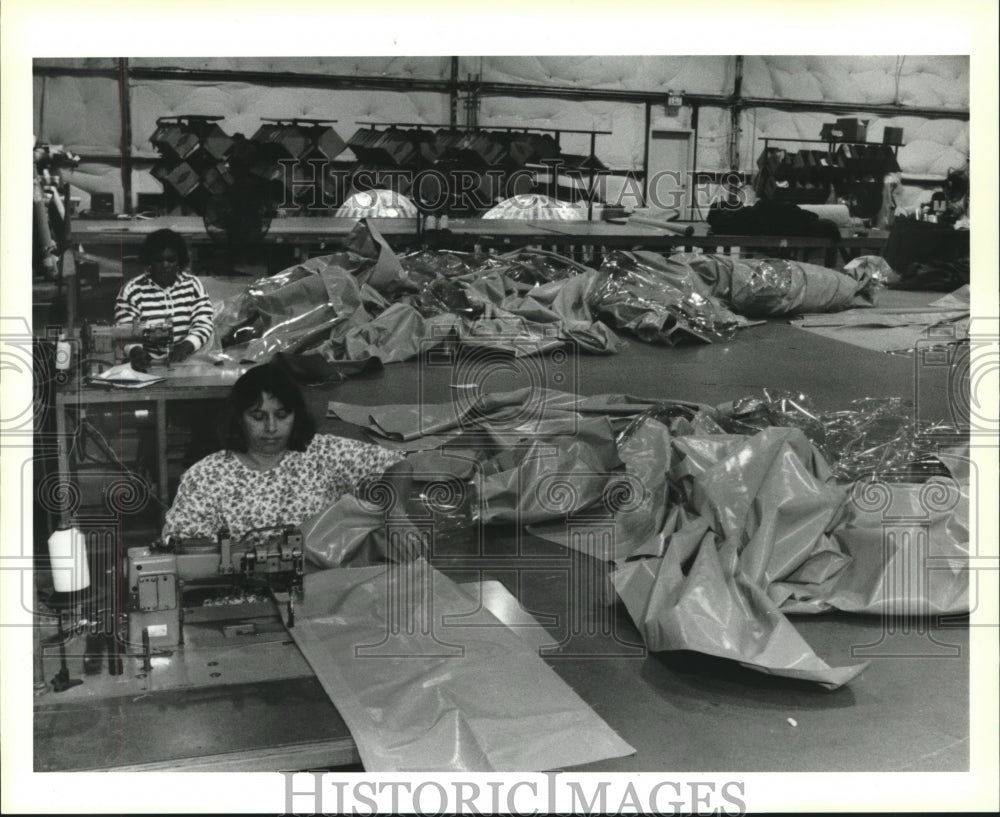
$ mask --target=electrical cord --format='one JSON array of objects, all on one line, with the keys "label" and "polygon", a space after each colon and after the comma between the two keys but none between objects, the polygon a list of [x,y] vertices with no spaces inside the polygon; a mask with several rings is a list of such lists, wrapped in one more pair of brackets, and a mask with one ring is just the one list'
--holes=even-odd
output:
[{"label": "electrical cord", "polygon": [[[89,420],[83,418],[80,423],[81,431],[87,432],[95,437],[98,447],[112,463],[118,465],[122,472],[141,482],[145,482],[145,478],[127,466],[115,452],[107,440]],[[160,507],[166,511],[169,507],[160,498],[156,492],[148,491],[148,495],[154,499]],[[76,448],[78,440],[85,435],[81,434],[74,437],[73,444],[70,450],[71,457]],[[99,461],[85,453],[81,455],[93,463]]]}]

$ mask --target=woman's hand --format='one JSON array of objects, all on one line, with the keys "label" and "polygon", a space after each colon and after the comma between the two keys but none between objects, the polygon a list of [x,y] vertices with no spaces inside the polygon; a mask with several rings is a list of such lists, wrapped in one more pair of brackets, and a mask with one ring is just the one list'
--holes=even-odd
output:
[{"label": "woman's hand", "polygon": [[181,362],[195,352],[194,346],[189,340],[183,340],[172,347],[169,353],[168,362],[171,363]]},{"label": "woman's hand", "polygon": [[140,346],[135,346],[129,350],[129,362],[134,370],[140,372],[147,372],[151,362],[151,358],[144,348]]}]

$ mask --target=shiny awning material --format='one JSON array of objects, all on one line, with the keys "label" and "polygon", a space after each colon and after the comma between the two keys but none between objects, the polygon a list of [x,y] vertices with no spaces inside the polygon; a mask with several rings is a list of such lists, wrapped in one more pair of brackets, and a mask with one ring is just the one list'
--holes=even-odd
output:
[{"label": "shiny awning material", "polygon": [[419,215],[416,205],[407,197],[394,191],[386,189],[372,189],[354,193],[339,207],[335,214],[336,217],[362,218],[374,217],[389,218],[407,218],[416,219]]},{"label": "shiny awning material", "polygon": [[528,772],[569,767],[635,753],[538,655],[537,642],[518,636],[423,559],[409,562],[375,567],[331,569],[305,577],[304,598],[290,632],[349,727],[367,772]]},{"label": "shiny awning material", "polygon": [[726,255],[708,254],[684,254],[672,257],[678,263],[686,264],[711,287],[711,292],[730,305],[733,310],[752,318],[819,312],[834,312],[854,307],[869,307],[875,304],[878,293],[888,285],[888,270],[872,265],[856,266],[840,271],[808,263],[775,258],[737,259]]},{"label": "shiny awning material", "polygon": [[696,404],[679,401],[659,403],[631,395],[597,395],[585,397],[557,390],[531,386],[504,392],[482,393],[477,383],[469,383],[467,388],[456,389],[456,397],[452,402],[366,406],[330,401],[326,417],[348,422],[363,428],[381,443],[390,447],[421,449],[434,448],[474,430],[479,437],[481,447],[501,446],[516,438],[529,438],[545,433],[572,435],[582,417],[605,415],[616,432],[622,430],[632,417],[657,405],[672,405],[680,412],[693,415],[701,408]]},{"label": "shiny awning material", "polygon": [[407,360],[451,338],[464,345],[492,349],[523,357],[570,345],[592,354],[614,354],[623,344],[614,330],[622,329],[647,342],[673,345],[679,342],[719,342],[732,339],[737,329],[749,325],[747,318],[810,312],[820,312],[872,305],[885,282],[880,270],[857,266],[848,273],[781,259],[734,260],[726,256],[677,254],[667,258],[652,252],[609,251],[599,271],[546,251],[521,250],[502,256],[426,250],[398,258],[375,227],[362,218],[338,250],[252,283],[246,290],[225,302],[216,318],[216,334],[229,357],[259,361],[279,352],[317,356],[330,363],[376,359],[385,363]]},{"label": "shiny awning material", "polygon": [[[919,481],[880,481],[876,473],[841,481],[802,428],[790,426],[747,427],[746,433],[727,433],[719,423],[731,421],[724,410],[682,403],[659,404],[619,394],[584,398],[543,389],[533,396],[522,391],[491,395],[466,416],[457,405],[365,408],[331,404],[331,411],[386,439],[404,440],[419,449],[422,431],[438,444],[444,439],[452,456],[465,450],[476,470],[463,484],[470,507],[448,515],[449,535],[475,537],[475,525],[502,523],[525,528],[535,535],[606,562],[616,590],[650,650],[693,650],[730,659],[762,672],[810,680],[835,689],[858,675],[865,663],[831,666],[814,653],[786,616],[840,610],[893,617],[959,614],[968,611],[969,486],[966,448],[942,449],[936,456],[939,472]],[[351,524],[350,537],[329,521],[305,536],[311,560],[322,565],[343,564],[331,542],[355,540],[354,553],[386,553],[385,521],[374,511],[367,519],[341,513],[338,525]],[[522,405],[533,398],[543,422],[503,424],[505,405]]]},{"label": "shiny awning material", "polygon": [[252,361],[265,360],[278,353],[298,353],[314,347],[329,338],[332,332],[343,333],[351,327],[367,325],[376,314],[388,307],[388,302],[375,288],[373,284],[396,280],[402,275],[398,260],[381,238],[359,230],[347,239],[342,250],[329,255],[310,259],[274,275],[253,281],[244,291],[224,301],[215,317],[215,333],[213,342],[221,345],[223,355],[237,360]]},{"label": "shiny awning material", "polygon": [[227,356],[240,360],[261,361],[279,352],[311,357],[330,363],[376,359],[383,364],[407,360],[449,341],[520,357],[536,355],[571,345],[589,353],[613,354],[623,343],[609,327],[594,317],[586,299],[596,272],[546,252],[534,256],[526,250],[504,257],[423,252],[400,259],[373,227],[362,221],[345,241],[340,251],[310,260],[252,284],[245,291],[225,301],[216,319],[216,333]]},{"label": "shiny awning material", "polygon": [[672,441],[668,481],[681,491],[680,513],[669,515],[659,532],[663,552],[619,564],[612,575],[615,586],[650,650],[688,649],[732,659],[759,671],[806,679],[835,688],[857,676],[867,664],[830,668],[800,637],[780,609],[783,599],[793,592],[788,585],[805,588],[821,586],[841,572],[849,561],[827,534],[839,520],[845,496],[843,487],[827,483],[828,468],[799,429],[771,428],[751,437],[730,435],[684,436]]},{"label": "shiny awning material", "polygon": [[652,252],[612,252],[602,266],[589,293],[588,302],[600,317],[616,328],[627,330],[646,342],[670,345],[683,341],[719,342],[732,339],[738,327],[747,325],[747,321],[730,311],[702,280],[688,265]]},{"label": "shiny awning material", "polygon": [[540,220],[583,221],[587,219],[586,206],[556,199],[547,195],[535,193],[525,193],[505,199],[483,214],[482,218],[488,220],[525,220],[536,221]]}]

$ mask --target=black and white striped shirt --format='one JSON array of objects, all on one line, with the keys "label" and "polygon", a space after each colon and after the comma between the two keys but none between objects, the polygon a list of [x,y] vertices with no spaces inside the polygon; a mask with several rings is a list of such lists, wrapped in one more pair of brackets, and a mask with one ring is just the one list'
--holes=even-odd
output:
[{"label": "black and white striped shirt", "polygon": [[[203,285],[197,277],[185,272],[180,272],[174,284],[165,289],[156,284],[147,272],[125,283],[118,295],[115,307],[115,323],[120,325],[136,322],[151,325],[168,321],[172,328],[172,346],[187,339],[196,351],[207,343],[213,332],[213,308]],[[154,360],[166,358],[170,348],[161,346],[146,346],[146,350]]]}]

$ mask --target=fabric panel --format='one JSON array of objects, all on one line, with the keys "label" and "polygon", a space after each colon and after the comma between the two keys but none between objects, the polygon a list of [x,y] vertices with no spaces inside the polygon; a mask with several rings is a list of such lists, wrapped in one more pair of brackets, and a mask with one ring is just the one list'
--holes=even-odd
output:
[{"label": "fabric panel", "polygon": [[[453,582],[421,560],[400,565],[329,570],[306,577],[303,602],[291,633],[350,728],[367,772],[489,771],[524,772],[561,768],[634,753],[634,749],[623,741],[538,656],[534,649],[490,615],[484,616]],[[463,626],[474,612],[476,626]]]}]

